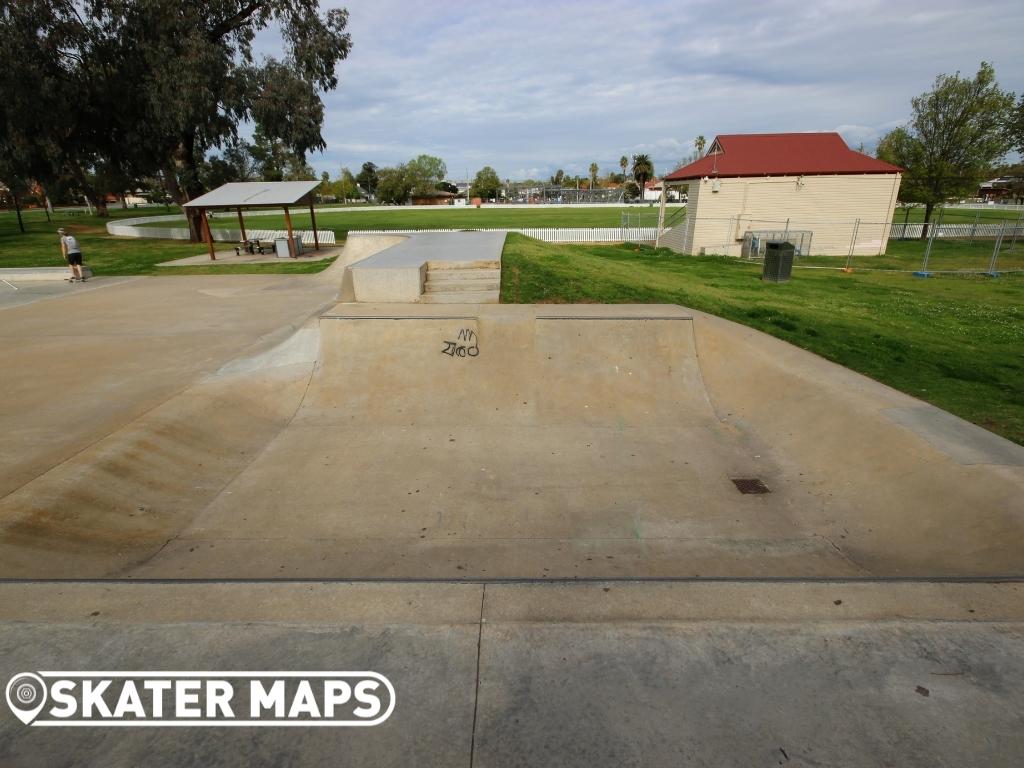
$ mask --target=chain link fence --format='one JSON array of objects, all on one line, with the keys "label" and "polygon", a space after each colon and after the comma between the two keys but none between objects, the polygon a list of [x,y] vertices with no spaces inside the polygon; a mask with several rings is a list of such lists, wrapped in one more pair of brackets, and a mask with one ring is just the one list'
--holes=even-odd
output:
[{"label": "chain link fence", "polygon": [[682,217],[661,231],[660,244],[682,253],[728,256],[749,260],[762,260],[767,242],[787,241],[795,245],[797,266],[824,268],[897,270],[925,275],[936,273],[995,274],[1024,271],[1024,210],[936,209],[928,223],[924,223],[922,209],[898,210],[893,221],[869,221],[858,219],[760,219],[744,216],[722,218]]}]

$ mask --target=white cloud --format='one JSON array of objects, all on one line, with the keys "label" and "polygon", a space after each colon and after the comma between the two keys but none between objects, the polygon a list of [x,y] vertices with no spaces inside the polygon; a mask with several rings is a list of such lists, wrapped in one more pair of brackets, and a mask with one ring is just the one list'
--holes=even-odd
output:
[{"label": "white cloud", "polygon": [[927,89],[938,72],[973,72],[982,58],[993,61],[1003,87],[1020,91],[1024,82],[1024,54],[1016,31],[1024,27],[1024,6],[997,3],[911,2],[896,13],[880,2],[736,1],[730,4],[660,0],[637,3],[596,0],[588,3],[523,1],[514,4],[414,3],[403,0],[355,0],[349,5],[353,53],[340,67],[341,87],[325,97],[327,152],[312,159],[319,171],[358,166],[368,159],[385,166],[425,152],[442,156],[455,177],[491,164],[502,177],[548,176],[558,168],[582,174],[593,160],[604,170],[617,169],[619,155],[648,152],[660,172],[690,154],[696,134],[779,131],[837,130],[851,143],[872,146],[885,131],[907,119],[910,98]]}]

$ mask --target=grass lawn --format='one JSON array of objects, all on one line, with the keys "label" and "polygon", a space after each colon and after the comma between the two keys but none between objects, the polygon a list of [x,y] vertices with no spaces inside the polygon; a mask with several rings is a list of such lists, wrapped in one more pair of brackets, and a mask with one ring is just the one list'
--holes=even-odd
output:
[{"label": "grass lawn", "polygon": [[722,257],[684,257],[667,250],[630,246],[587,246],[550,244],[511,234],[503,251],[502,302],[675,303],[721,316],[769,333],[952,412],[1024,445],[1024,274],[993,279],[985,277],[943,276],[923,280],[906,273],[864,271],[847,274],[832,270],[796,269],[792,283],[777,285],[760,282],[760,266]]},{"label": "grass lawn", "polygon": [[[987,271],[993,252],[995,243],[993,239],[951,240],[936,238],[929,259],[928,270],[934,272],[971,270],[977,272]],[[856,270],[901,270],[911,272],[920,270],[927,242],[917,239],[905,240],[890,240],[884,256],[855,256],[850,265]],[[1005,242],[1000,251],[996,264],[997,273],[1024,269],[1024,237],[1011,248],[1010,241]],[[812,256],[799,258],[798,263],[803,266],[822,266],[836,268],[844,268],[847,260],[845,256]]]},{"label": "grass lawn", "polygon": [[[356,210],[316,212],[318,229],[331,229],[340,239],[349,231],[384,229],[443,229],[557,227],[620,227],[622,211],[628,211],[635,217],[640,212],[643,226],[655,226],[657,222],[657,206],[629,208],[614,206],[598,208],[571,207],[505,208],[469,208],[444,206],[432,209],[394,207],[386,210]],[[246,226],[253,229],[284,229],[285,223],[283,215],[247,217]],[[293,226],[302,229],[312,228],[308,212],[295,211],[292,215]],[[185,225],[182,220],[154,223],[146,226],[180,227]],[[234,216],[223,219],[225,227],[238,227]],[[677,211],[679,206],[673,206],[668,210]]]},{"label": "grass lawn", "polygon": [[[206,245],[184,241],[119,238],[108,236],[104,225],[110,220],[84,215],[52,215],[49,223],[42,211],[34,210],[23,213],[27,232],[23,234],[19,231],[15,214],[6,212],[0,213],[0,267],[65,266],[60,250],[57,228],[63,227],[73,234],[82,246],[85,262],[99,275],[264,273],[306,273],[322,271],[331,262],[236,265],[219,265],[188,267],[160,268],[155,265],[163,261],[206,253]],[[146,215],[146,211],[110,208],[111,218],[119,218]]]}]

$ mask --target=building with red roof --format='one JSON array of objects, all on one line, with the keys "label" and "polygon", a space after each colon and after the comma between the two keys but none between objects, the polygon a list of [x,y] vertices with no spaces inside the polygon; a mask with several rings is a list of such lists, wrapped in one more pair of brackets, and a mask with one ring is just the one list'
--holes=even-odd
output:
[{"label": "building with red roof", "polygon": [[850,149],[838,133],[781,133],[717,136],[703,157],[663,177],[666,188],[684,188],[688,198],[686,221],[660,235],[659,243],[686,254],[746,255],[770,239],[798,240],[805,253],[833,255],[884,254],[903,169]]}]

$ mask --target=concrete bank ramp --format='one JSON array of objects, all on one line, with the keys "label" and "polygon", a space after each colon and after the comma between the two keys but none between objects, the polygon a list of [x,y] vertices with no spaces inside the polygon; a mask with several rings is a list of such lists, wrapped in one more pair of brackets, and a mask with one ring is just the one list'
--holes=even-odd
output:
[{"label": "concrete bank ramp", "polygon": [[743,577],[1010,576],[1024,573],[1024,450],[900,393],[756,331],[674,306],[340,305],[275,347],[226,365],[216,374],[0,500],[0,572],[7,576],[112,576],[171,578],[531,579]]},{"label": "concrete bank ramp", "polygon": [[606,574],[679,575],[724,568],[740,572],[857,573],[828,543],[803,534],[789,521],[784,496],[741,497],[730,478],[757,474],[756,462],[718,422],[701,382],[690,316],[678,307],[578,307],[476,306],[400,308],[346,305],[320,318],[321,356],[301,406],[290,424],[187,530],[138,573],[167,576],[184,563],[192,576],[316,573],[357,577],[564,576]]}]

